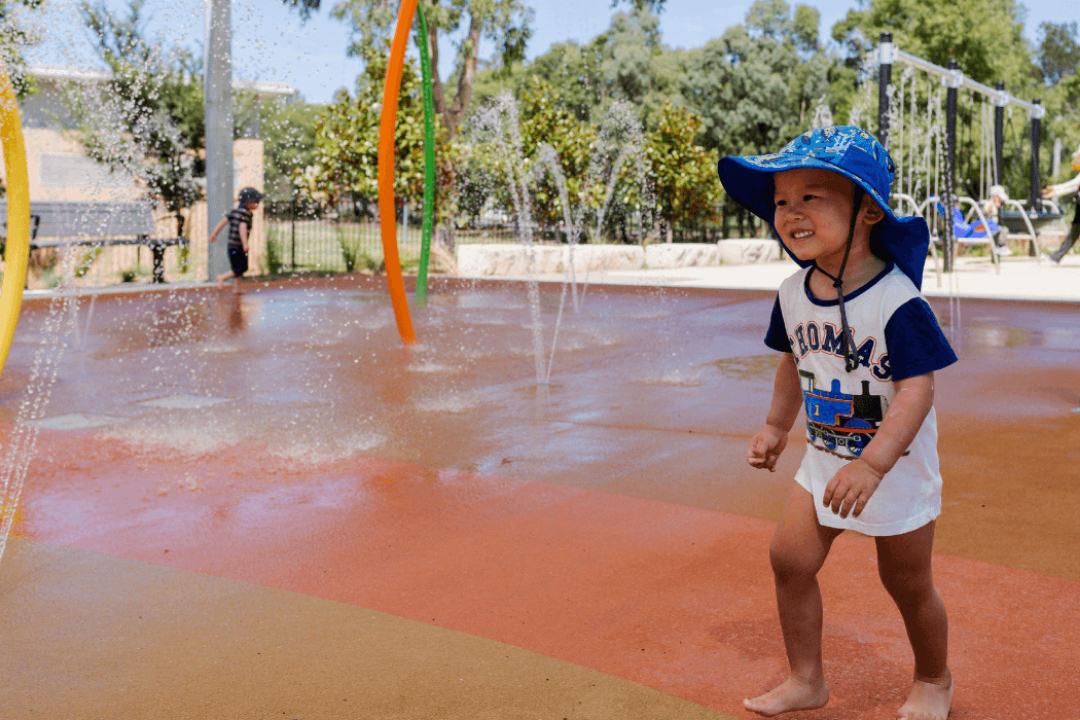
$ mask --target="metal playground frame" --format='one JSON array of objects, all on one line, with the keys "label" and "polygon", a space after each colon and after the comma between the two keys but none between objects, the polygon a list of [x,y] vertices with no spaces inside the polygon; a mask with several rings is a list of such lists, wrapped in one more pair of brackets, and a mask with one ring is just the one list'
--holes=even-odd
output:
[{"label": "metal playground frame", "polygon": [[[1011,105],[1025,110],[1030,124],[1030,183],[1026,208],[1023,202],[1011,198],[1005,203],[1022,222],[1027,232],[1016,237],[1029,240],[1030,254],[1038,256],[1036,224],[1042,215],[1039,209],[1046,208],[1054,215],[1060,215],[1060,211],[1054,203],[1042,199],[1039,165],[1039,151],[1041,139],[1041,123],[1047,111],[1038,99],[1027,101],[1008,93],[1000,81],[992,88],[965,75],[954,59],[944,67],[902,50],[892,41],[892,33],[881,33],[879,44],[869,60],[878,67],[878,102],[877,135],[882,144],[889,148],[891,112],[896,108],[890,107],[894,65],[904,65],[937,78],[945,88],[943,167],[941,201],[947,210],[943,225],[944,272],[953,271],[957,243],[950,215],[952,208],[962,205],[969,206],[968,219],[978,218],[984,229],[991,227],[977,199],[956,195],[957,106],[959,91],[965,89],[988,100],[994,106],[992,152],[987,169],[994,185],[1001,183],[1005,135],[1005,109]],[[912,213],[932,217],[938,197],[930,194],[923,203],[901,189],[892,197],[902,209],[908,204]],[[992,251],[991,256],[1000,272],[1000,264]],[[985,242],[992,243],[987,229]],[[899,101],[902,108],[904,100],[902,96]]]}]

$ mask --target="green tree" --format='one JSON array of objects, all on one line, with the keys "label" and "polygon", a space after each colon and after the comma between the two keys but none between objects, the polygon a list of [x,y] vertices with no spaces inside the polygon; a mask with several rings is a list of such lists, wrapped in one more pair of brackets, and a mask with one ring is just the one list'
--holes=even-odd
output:
[{"label": "green tree", "polygon": [[1059,23],[1044,22],[1039,25],[1040,38],[1038,45],[1039,64],[1044,81],[1049,85],[1055,84],[1064,78],[1077,72],[1080,67],[1080,41],[1078,41],[1078,25],[1076,21]]},{"label": "green tree", "polygon": [[[386,69],[386,59],[382,54],[370,51],[354,97],[345,91],[340,91],[336,100],[314,121],[313,171],[297,179],[310,194],[324,197],[331,206],[344,197],[351,198],[363,210],[378,195],[377,180],[378,148],[382,84]],[[420,200],[423,190],[423,116],[419,73],[411,60],[404,67],[395,137],[395,192],[398,203]]]},{"label": "green tree", "polygon": [[646,135],[646,152],[654,183],[658,213],[665,222],[669,242],[672,238],[672,228],[686,224],[716,221],[718,209],[723,198],[721,187],[716,178],[717,153],[697,144],[697,136],[704,124],[702,119],[686,109],[667,104],[661,111],[657,127]]},{"label": "green tree", "polygon": [[[573,41],[553,44],[547,51],[533,59],[518,77],[512,78],[514,95],[521,96],[527,93],[530,84],[539,80],[549,85],[558,96],[560,105],[580,120],[588,122],[607,93],[600,71],[601,56],[591,43],[585,46]],[[485,94],[493,96],[499,91],[494,87]]]},{"label": "green tree", "polygon": [[122,170],[132,174],[145,184],[148,195],[162,204],[176,218],[179,234],[184,233],[184,212],[202,195],[196,177],[205,174],[199,154],[204,144],[203,106],[199,64],[191,53],[183,50],[166,51],[151,44],[144,36],[141,11],[145,0],[129,0],[126,16],[112,14],[104,2],[93,3],[85,0],[80,5],[81,16],[97,44],[95,49],[111,71],[112,79],[83,93],[68,93],[69,107],[79,126],[80,134],[89,156],[113,170]]},{"label": "green tree", "polygon": [[646,9],[654,13],[661,13],[664,7],[666,0],[612,0],[611,7],[616,8],[621,2],[625,2],[630,5],[633,9],[638,10]]},{"label": "green tree", "polygon": [[326,106],[299,101],[265,103],[258,106],[261,134],[264,144],[265,170],[264,184],[269,202],[287,202],[291,200],[295,190],[294,179],[302,175],[304,169],[315,162],[315,132],[317,119],[326,111]]},{"label": "green tree", "polygon": [[[1044,149],[1044,167],[1050,167],[1053,144],[1058,138],[1062,141],[1067,158],[1075,149],[1080,148],[1080,46],[1077,22],[1063,23],[1041,23],[1040,28],[1040,41],[1038,47],[1038,63],[1045,85],[1042,89],[1044,101],[1047,108],[1047,119],[1044,123],[1047,137]],[[1058,177],[1046,177],[1050,181],[1060,181],[1072,176],[1066,161]]]},{"label": "green tree", "polygon": [[812,117],[814,103],[828,93],[830,70],[837,62],[820,48],[816,38],[817,14],[811,7],[797,6],[794,11],[784,0],[758,0],[749,9],[745,23],[731,27],[720,37],[689,53],[686,58],[681,95],[689,108],[704,120],[703,137],[705,146],[725,154],[765,152],[774,149],[808,126]]},{"label": "green tree", "polygon": [[[722,36],[688,52],[683,61],[681,96],[687,108],[702,119],[701,141],[705,147],[723,155],[770,152],[810,125],[817,102],[829,95],[831,74],[835,72],[839,61],[822,48],[818,38],[819,13],[808,5],[792,7],[782,0],[758,0],[749,9],[744,23],[728,28]],[[740,234],[745,233],[744,223],[754,221],[740,208],[725,199],[724,223],[734,214],[740,224]]]},{"label": "green tree", "polygon": [[[663,47],[658,17],[645,8],[628,12],[615,12],[606,31],[584,44],[573,42],[558,43],[536,58],[521,72],[512,76],[515,94],[520,95],[532,77],[542,78],[554,86],[563,104],[582,120],[598,121],[612,102],[625,101],[639,108],[642,120],[649,125],[666,102],[677,98],[680,86],[682,51],[671,51]],[[493,95],[498,91],[493,87],[484,94]]]},{"label": "green tree", "polygon": [[678,68],[663,48],[658,16],[646,8],[639,8],[630,13],[618,12],[613,16],[608,30],[592,41],[592,50],[600,60],[598,69],[603,91],[600,98],[602,108],[608,101],[626,101],[640,108],[643,122],[649,123],[672,95],[678,92]]},{"label": "green tree", "polygon": [[[591,126],[577,117],[552,84],[534,75],[520,94],[522,149],[531,164],[535,162],[538,148],[543,144],[552,146],[565,178],[568,193],[572,203],[580,202],[586,190],[584,186],[591,146],[596,137],[596,132]],[[534,219],[547,224],[559,223],[563,218],[558,189],[549,174],[544,174],[534,190]]]},{"label": "green tree", "polygon": [[[486,39],[494,43],[502,63],[507,66],[523,58],[526,44],[531,34],[532,13],[523,0],[423,0],[428,30],[428,48],[431,59],[434,106],[449,136],[453,138],[469,109],[478,67],[480,40]],[[349,53],[362,58],[385,52],[396,16],[397,4],[378,0],[338,0],[332,10],[333,16],[349,23],[352,29]],[[442,76],[439,39],[444,35],[455,36],[457,51],[453,62],[452,81],[455,87],[452,97],[446,90]]]}]

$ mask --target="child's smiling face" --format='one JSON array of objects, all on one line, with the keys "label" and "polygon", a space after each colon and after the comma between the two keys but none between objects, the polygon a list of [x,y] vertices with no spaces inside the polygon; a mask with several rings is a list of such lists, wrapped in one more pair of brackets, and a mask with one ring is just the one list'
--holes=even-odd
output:
[{"label": "child's smiling face", "polygon": [[[810,261],[843,254],[850,226],[854,188],[852,182],[836,173],[818,169],[795,169],[775,174],[774,179],[774,202],[775,208],[774,225],[785,245],[802,261]],[[865,197],[858,225],[866,225],[866,233],[861,233],[857,225],[856,239],[862,236],[868,240],[870,227],[884,216],[873,200]]]}]

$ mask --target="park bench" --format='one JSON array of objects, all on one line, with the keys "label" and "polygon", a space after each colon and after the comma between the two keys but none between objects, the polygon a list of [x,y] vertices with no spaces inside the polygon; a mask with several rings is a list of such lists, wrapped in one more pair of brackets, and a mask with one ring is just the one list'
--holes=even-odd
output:
[{"label": "park bench", "polygon": [[[155,227],[152,204],[148,202],[31,202],[31,251],[52,248],[124,246],[146,246],[151,250],[153,261],[153,283],[164,283],[165,249],[170,246],[187,246],[189,239],[180,237],[152,237]],[[0,218],[6,219],[7,207],[5,202],[0,201]],[[6,240],[6,222],[3,232]]]}]

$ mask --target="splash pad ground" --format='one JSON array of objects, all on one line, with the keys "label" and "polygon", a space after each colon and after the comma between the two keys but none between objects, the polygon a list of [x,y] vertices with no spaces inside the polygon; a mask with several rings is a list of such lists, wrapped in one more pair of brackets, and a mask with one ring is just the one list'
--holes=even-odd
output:
[{"label": "splash pad ground", "polygon": [[[536,389],[524,288],[518,283],[436,282],[427,310],[416,313],[421,345],[402,349],[378,279],[345,278],[246,285],[243,295],[204,290],[84,298],[41,429],[13,540],[0,567],[0,661],[4,718],[741,718],[740,698],[783,676],[784,664],[768,566],[767,543],[804,443],[794,438],[775,475],[753,471],[744,463],[745,443],[766,410],[775,359],[760,341],[773,298],[769,292],[596,287],[563,325],[550,388]],[[963,361],[939,375],[938,402],[946,506],[938,530],[936,569],[950,615],[957,718],[1060,718],[1075,715],[1075,668],[1080,665],[1080,485],[1077,481],[1080,406],[1075,305],[964,300],[961,327],[952,327],[946,301],[931,300]],[[892,718],[911,677],[903,626],[876,578],[871,541],[844,535],[824,569],[826,667],[835,697],[828,709],[794,718]],[[30,300],[0,390],[0,433],[9,434],[49,303]],[[548,341],[560,287],[541,288]]]}]

